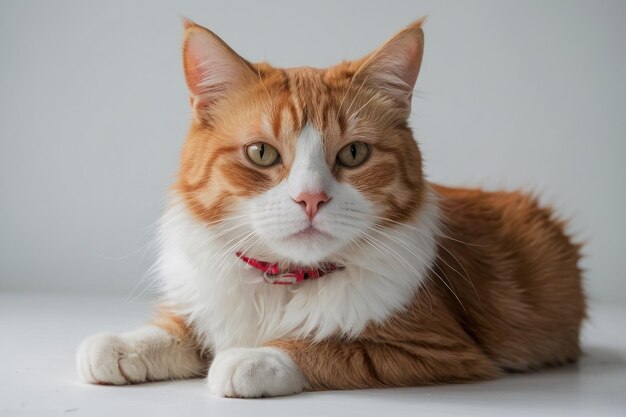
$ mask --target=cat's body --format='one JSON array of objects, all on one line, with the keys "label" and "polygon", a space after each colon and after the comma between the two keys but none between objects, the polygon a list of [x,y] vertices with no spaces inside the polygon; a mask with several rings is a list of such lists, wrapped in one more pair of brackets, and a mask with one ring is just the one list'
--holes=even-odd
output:
[{"label": "cat's body", "polygon": [[[422,177],[420,153],[406,124],[412,89],[421,63],[422,33],[419,22],[403,31],[369,57],[325,70],[306,68],[283,70],[244,61],[212,33],[188,23],[184,57],[187,80],[196,114],[184,149],[179,180],[160,230],[163,307],[151,326],[120,335],[96,335],[83,343],[77,357],[81,374],[88,382],[120,384],[204,375],[209,367],[209,388],[216,395],[249,397],[290,394],[306,389],[341,389],[428,384],[492,378],[508,370],[525,370],[577,360],[579,353],[579,329],[586,312],[578,264],[579,248],[568,240],[560,221],[525,194],[452,189],[430,184]],[[239,259],[242,252],[248,257],[276,262],[285,272],[332,262],[338,270],[296,285],[275,285],[265,282],[262,272]]]}]

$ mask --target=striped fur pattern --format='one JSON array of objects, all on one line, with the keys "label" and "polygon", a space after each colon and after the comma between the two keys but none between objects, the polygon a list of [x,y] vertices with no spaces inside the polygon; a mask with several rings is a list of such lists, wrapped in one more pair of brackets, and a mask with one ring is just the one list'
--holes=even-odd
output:
[{"label": "striped fur pattern", "polygon": [[[180,172],[160,228],[162,308],[150,326],[120,335],[100,334],[87,339],[79,348],[78,366],[83,379],[91,383],[122,384],[207,375],[209,392],[222,397],[254,397],[288,395],[305,390],[319,390],[409,386],[490,379],[511,371],[524,371],[576,361],[580,354],[579,330],[586,311],[579,266],[579,247],[565,234],[565,224],[525,193],[448,188],[427,182],[423,176],[420,151],[408,124],[412,95],[423,55],[422,19],[407,27],[366,57],[324,69],[306,67],[283,69],[244,60],[212,32],[192,22],[186,21],[182,55],[193,115],[181,158]],[[236,257],[236,253],[285,266],[315,267],[328,262],[343,266],[338,272],[294,286],[268,285],[259,273]],[[247,153],[250,145],[261,143],[280,154],[269,166],[256,165]],[[356,167],[342,164],[339,151],[357,143],[349,152],[368,152]]]}]

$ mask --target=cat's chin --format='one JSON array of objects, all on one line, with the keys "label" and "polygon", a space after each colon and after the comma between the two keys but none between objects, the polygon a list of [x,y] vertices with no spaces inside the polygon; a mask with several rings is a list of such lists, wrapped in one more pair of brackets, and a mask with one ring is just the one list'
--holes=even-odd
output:
[{"label": "cat's chin", "polygon": [[309,243],[314,243],[319,240],[328,240],[333,239],[331,235],[312,226],[310,226],[300,231],[286,237],[285,240],[291,242],[302,242],[306,244]]},{"label": "cat's chin", "polygon": [[344,243],[326,232],[313,228],[308,228],[292,234],[272,244],[273,248],[280,257],[290,262],[305,265],[314,265],[326,261],[339,251],[344,245]]}]

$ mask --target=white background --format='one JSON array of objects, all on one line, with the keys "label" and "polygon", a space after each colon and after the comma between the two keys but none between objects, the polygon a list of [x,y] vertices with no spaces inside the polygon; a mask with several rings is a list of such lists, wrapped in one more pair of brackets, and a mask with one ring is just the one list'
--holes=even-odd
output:
[{"label": "white background", "polygon": [[187,16],[215,31],[243,56],[254,61],[266,59],[278,66],[325,66],[367,53],[413,19],[427,14],[426,50],[411,122],[426,160],[426,172],[433,181],[454,185],[533,189],[572,220],[572,230],[586,242],[587,285],[592,300],[626,301],[626,255],[621,240],[626,234],[626,169],[624,165],[626,121],[626,2],[622,1],[259,1],[52,1],[0,2],[0,290],[32,290],[50,292],[140,292],[148,285],[139,281],[152,262],[154,251],[147,247],[176,171],[178,156],[190,115],[180,61],[181,15]]}]

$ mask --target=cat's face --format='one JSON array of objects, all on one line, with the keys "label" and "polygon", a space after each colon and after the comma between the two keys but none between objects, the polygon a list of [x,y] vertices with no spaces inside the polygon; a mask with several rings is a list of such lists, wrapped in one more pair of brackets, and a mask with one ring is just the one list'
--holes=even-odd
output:
[{"label": "cat's face", "polygon": [[419,209],[423,193],[421,160],[418,148],[407,125],[412,92],[421,61],[423,37],[419,22],[405,29],[372,54],[360,60],[325,69],[302,68],[278,69],[265,64],[250,64],[237,55],[212,32],[188,22],[184,45],[184,64],[194,115],[183,153],[177,190],[196,217],[223,234],[224,244],[232,246],[232,251],[257,251],[273,258],[268,260],[310,265],[332,258],[351,245],[367,244],[368,232],[412,220]]}]

